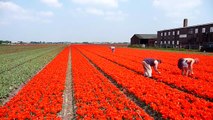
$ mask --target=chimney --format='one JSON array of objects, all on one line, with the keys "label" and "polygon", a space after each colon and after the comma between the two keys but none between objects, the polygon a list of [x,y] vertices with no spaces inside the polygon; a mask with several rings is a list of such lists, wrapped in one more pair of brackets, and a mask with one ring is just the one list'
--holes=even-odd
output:
[{"label": "chimney", "polygon": [[188,25],[188,19],[184,19],[183,22],[183,27],[187,27]]}]

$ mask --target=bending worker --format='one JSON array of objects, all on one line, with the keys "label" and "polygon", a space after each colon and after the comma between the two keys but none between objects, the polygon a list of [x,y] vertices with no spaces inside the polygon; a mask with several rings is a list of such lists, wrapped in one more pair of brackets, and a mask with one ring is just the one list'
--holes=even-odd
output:
[{"label": "bending worker", "polygon": [[197,58],[192,59],[194,58],[180,58],[178,61],[178,67],[181,71],[183,76],[184,75],[186,75],[186,76],[195,74],[193,72],[193,64],[197,64],[199,61],[199,59]]},{"label": "bending worker", "polygon": [[115,46],[112,46],[110,47],[113,54],[115,51]]},{"label": "bending worker", "polygon": [[142,64],[144,68],[144,76],[147,77],[152,77],[152,70],[151,66],[155,68],[154,69],[159,75],[160,73],[158,70],[158,64],[161,63],[161,60],[159,60],[151,58],[145,58],[142,62]]}]

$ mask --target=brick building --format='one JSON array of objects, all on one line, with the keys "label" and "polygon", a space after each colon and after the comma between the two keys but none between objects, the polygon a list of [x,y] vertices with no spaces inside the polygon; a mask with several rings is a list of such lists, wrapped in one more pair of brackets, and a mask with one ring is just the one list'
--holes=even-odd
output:
[{"label": "brick building", "polygon": [[185,19],[184,18],[183,27],[179,28],[161,30],[157,32],[157,45],[161,47],[170,47],[174,48],[174,47],[178,48],[197,49],[204,44],[208,43],[209,42],[213,42],[213,23],[198,25],[191,26],[187,26],[189,20]]}]

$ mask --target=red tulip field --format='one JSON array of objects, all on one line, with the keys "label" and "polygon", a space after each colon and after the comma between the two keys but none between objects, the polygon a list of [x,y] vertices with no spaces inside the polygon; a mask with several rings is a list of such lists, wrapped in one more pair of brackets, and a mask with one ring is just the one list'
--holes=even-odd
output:
[{"label": "red tulip field", "polygon": [[[76,44],[67,46],[50,62],[40,71],[34,76],[9,100],[0,106],[0,119],[6,120],[39,119],[53,120],[58,119],[83,119],[88,120],[92,119],[99,120],[126,120],[173,119],[178,120],[183,119],[187,120],[194,119],[213,120],[213,55],[185,52],[163,51],[151,49],[139,49],[123,47],[117,47],[113,53],[108,45],[92,45]],[[194,58],[199,58],[199,63],[193,65],[194,75],[188,76],[181,75],[181,71],[177,66],[178,59],[187,57]],[[144,70],[142,64],[143,58],[154,58],[162,60],[157,69],[162,73],[158,75],[153,69],[153,78],[144,77]],[[67,105],[67,101],[71,101],[71,105]],[[65,93],[68,88],[71,92]],[[71,84],[66,84],[69,79]],[[66,76],[70,73],[70,78]],[[69,99],[65,98],[69,95]],[[72,113],[67,114],[68,111]]]}]

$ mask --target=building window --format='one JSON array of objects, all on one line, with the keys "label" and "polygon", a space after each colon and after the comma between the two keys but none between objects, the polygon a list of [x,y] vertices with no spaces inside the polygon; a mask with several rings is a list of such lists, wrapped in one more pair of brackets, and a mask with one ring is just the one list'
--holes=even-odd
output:
[{"label": "building window", "polygon": [[173,46],[174,45],[174,41],[172,41]]},{"label": "building window", "polygon": [[191,34],[193,34],[193,28],[189,29],[188,33]]},{"label": "building window", "polygon": [[165,31],[164,36],[166,36],[167,35]]},{"label": "building window", "polygon": [[160,44],[162,44],[162,41],[160,41]]},{"label": "building window", "polygon": [[210,32],[213,32],[213,27],[210,27]]},{"label": "building window", "polygon": [[195,33],[198,33],[198,28],[196,28],[195,31]]},{"label": "building window", "polygon": [[180,33],[179,29],[177,32],[177,35],[181,34]]},{"label": "building window", "polygon": [[170,35],[170,32],[168,32],[168,35]]},{"label": "building window", "polygon": [[206,29],[204,28],[202,28],[202,33],[205,33]]},{"label": "building window", "polygon": [[179,41],[177,41],[177,45],[179,45]]},{"label": "building window", "polygon": [[164,41],[164,44],[166,44],[166,41]]},{"label": "building window", "polygon": [[168,44],[170,44],[170,41],[168,41]]},{"label": "building window", "polygon": [[163,36],[163,32],[161,32],[161,36]]},{"label": "building window", "polygon": [[175,31],[173,31],[173,35],[175,35]]}]

